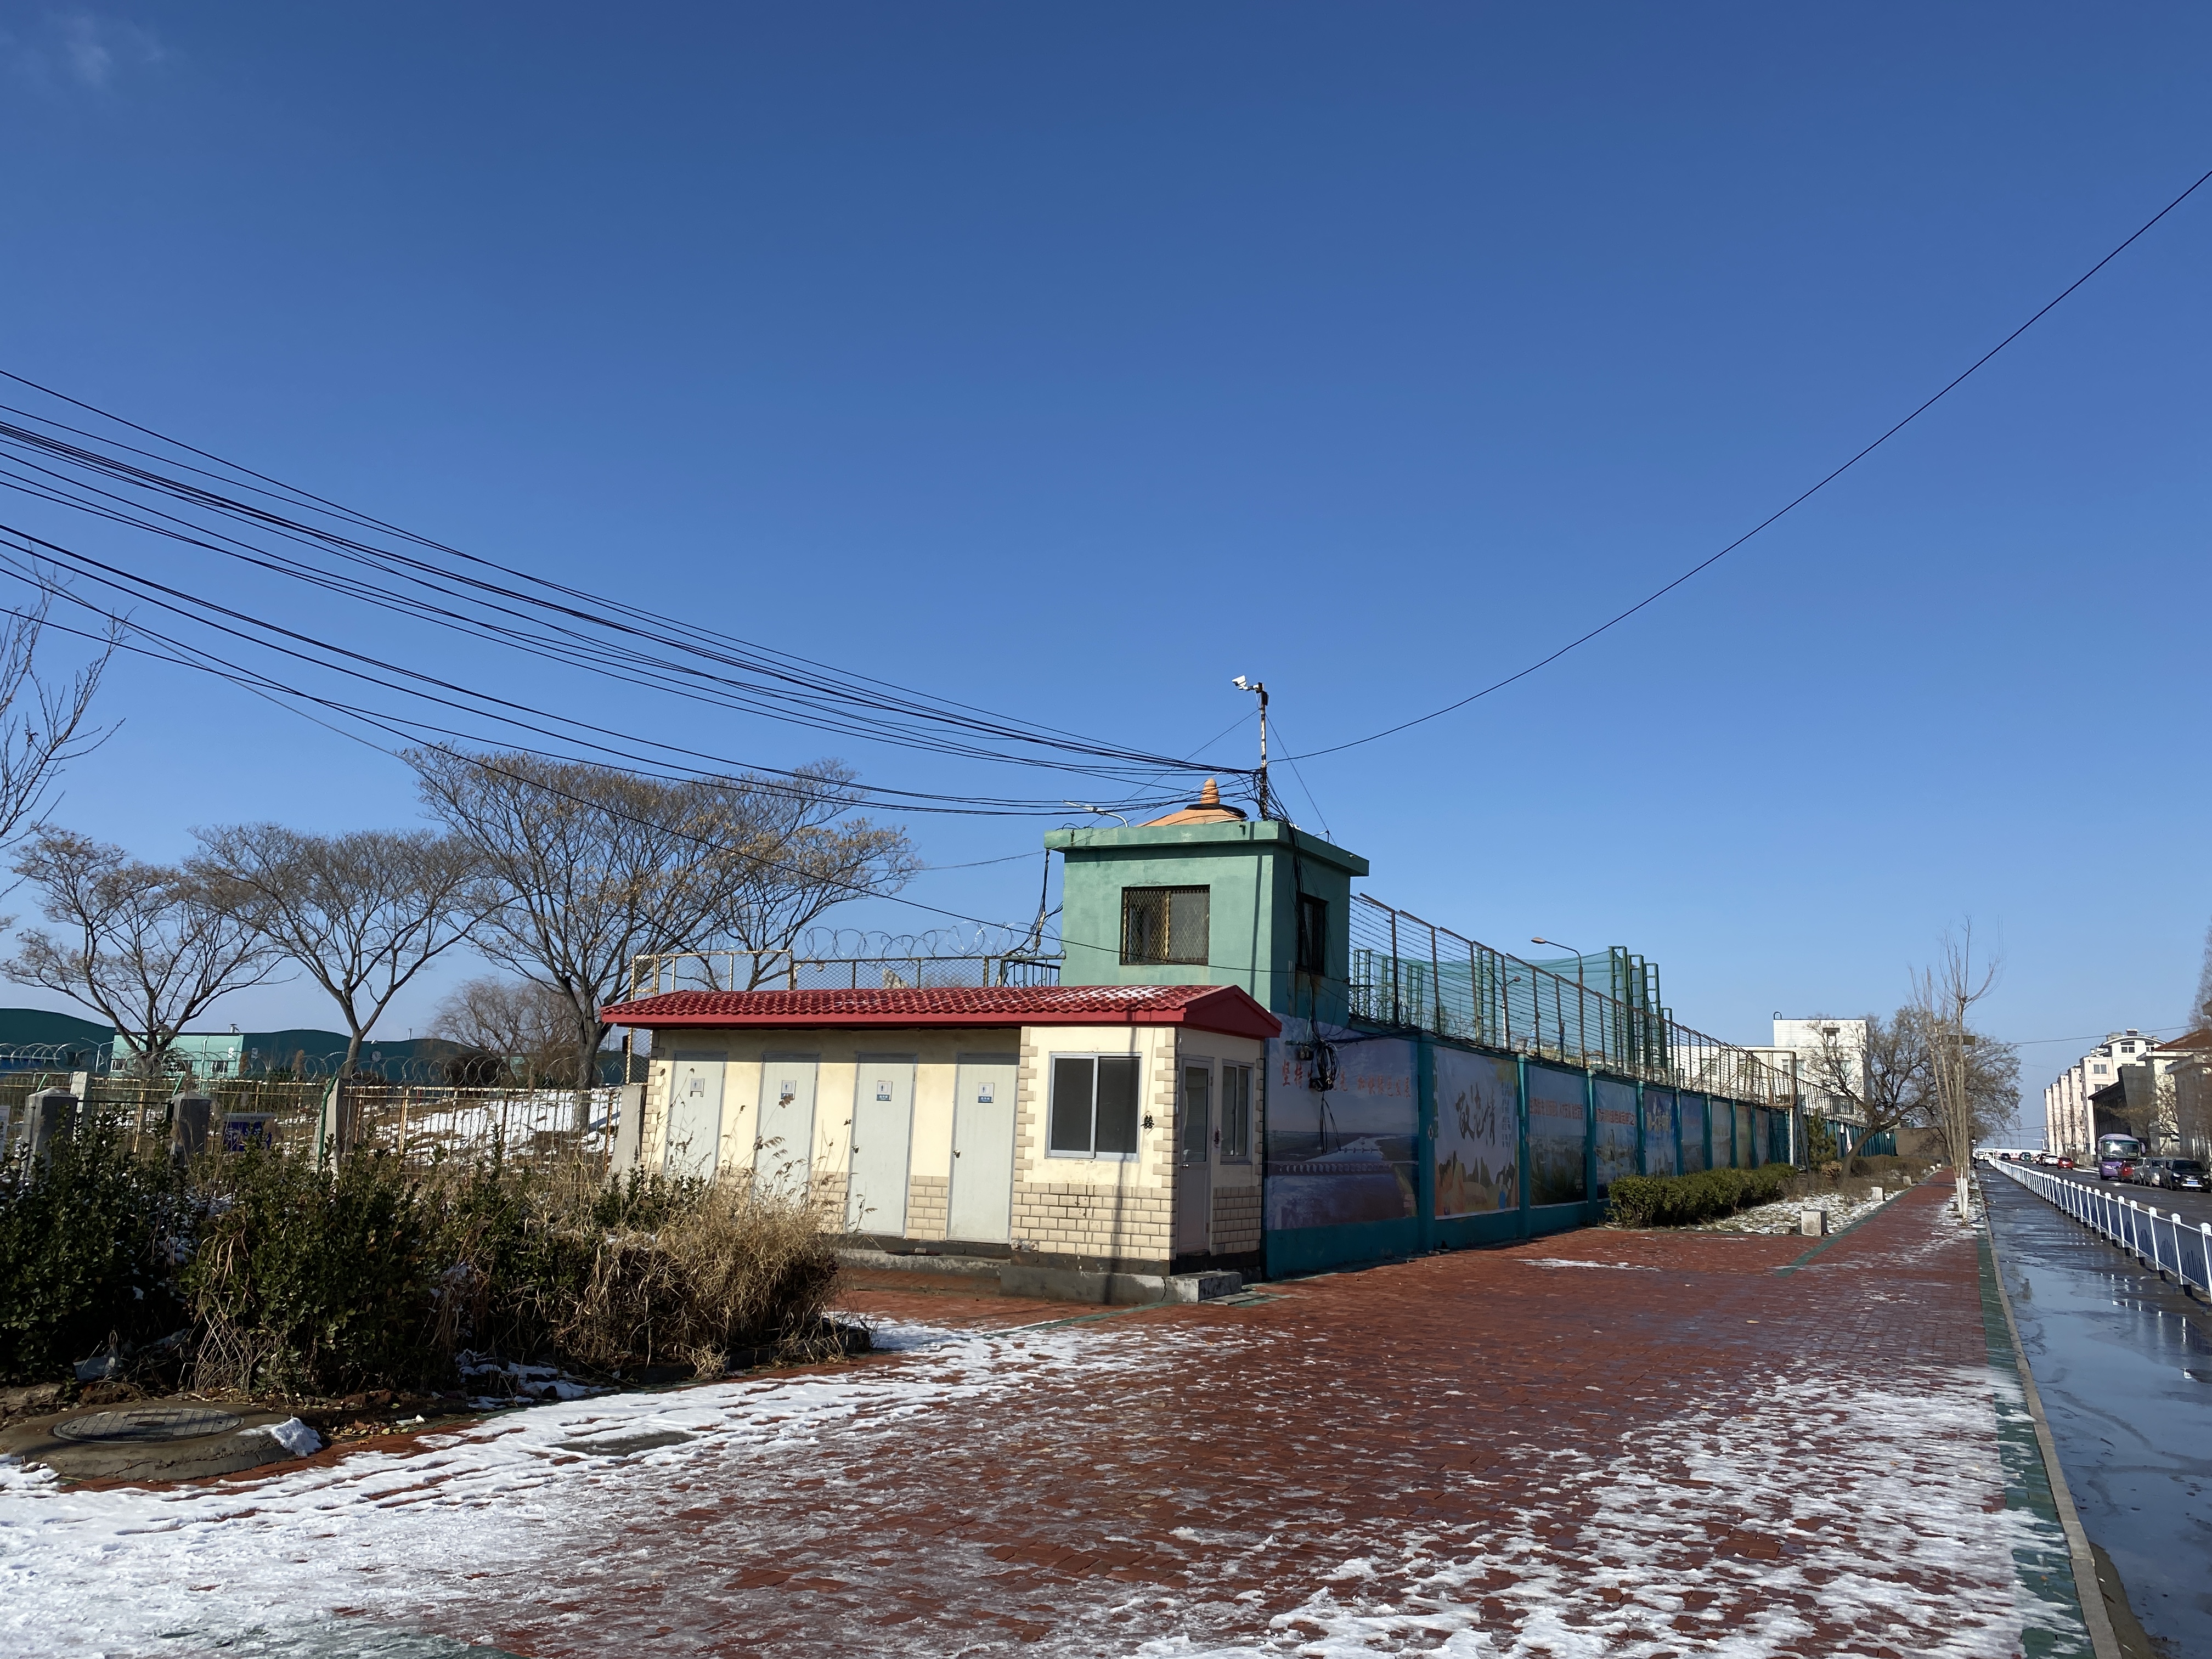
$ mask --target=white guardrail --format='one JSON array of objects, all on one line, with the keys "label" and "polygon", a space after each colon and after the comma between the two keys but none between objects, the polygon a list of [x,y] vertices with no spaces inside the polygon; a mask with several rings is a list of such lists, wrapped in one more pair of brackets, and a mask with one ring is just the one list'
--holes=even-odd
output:
[{"label": "white guardrail", "polygon": [[1991,1160],[1981,1167],[2004,1173],[2161,1273],[2170,1273],[2185,1285],[2212,1295],[2212,1224],[2189,1225],[2177,1211],[2163,1217],[2155,1207],[2081,1182],[2063,1179],[2040,1169]]}]

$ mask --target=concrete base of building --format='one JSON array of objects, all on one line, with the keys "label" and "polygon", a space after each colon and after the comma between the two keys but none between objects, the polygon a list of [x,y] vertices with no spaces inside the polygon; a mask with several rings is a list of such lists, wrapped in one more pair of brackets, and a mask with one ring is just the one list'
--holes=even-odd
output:
[{"label": "concrete base of building", "polygon": [[1000,1294],[1096,1305],[1135,1305],[1208,1300],[1240,1292],[1245,1282],[1242,1273],[1214,1270],[1178,1273],[1119,1271],[1002,1258],[897,1253],[864,1248],[846,1248],[837,1252],[841,1264],[856,1273],[931,1276],[979,1290],[994,1289]]}]

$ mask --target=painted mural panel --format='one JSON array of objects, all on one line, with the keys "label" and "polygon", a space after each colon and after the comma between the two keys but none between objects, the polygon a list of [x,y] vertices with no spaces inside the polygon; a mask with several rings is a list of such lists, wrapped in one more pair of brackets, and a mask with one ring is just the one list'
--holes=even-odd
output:
[{"label": "painted mural panel", "polygon": [[1644,1173],[1665,1177],[1678,1173],[1676,1158],[1676,1103],[1674,1091],[1647,1086],[1644,1092]]},{"label": "painted mural panel", "polygon": [[1440,1218],[1482,1214],[1517,1208],[1519,1202],[1518,1134],[1519,1105],[1518,1066],[1515,1060],[1437,1046],[1432,1053],[1437,1093],[1435,1214]]},{"label": "painted mural panel", "polygon": [[1613,1181],[1637,1174],[1638,1127],[1636,1088],[1632,1084],[1601,1078],[1595,1083],[1596,1197],[1604,1198]]},{"label": "painted mural panel", "polygon": [[[1417,1214],[1418,1195],[1413,1156],[1419,1133],[1415,1044],[1401,1038],[1370,1038],[1324,1024],[1317,1035],[1305,1020],[1289,1019],[1281,1036],[1268,1042],[1269,1085],[1267,1099],[1266,1225],[1277,1230],[1402,1219]],[[1327,1091],[1310,1086],[1316,1074],[1334,1077]]]},{"label": "painted mural panel", "polygon": [[1586,1075],[1531,1064],[1526,1067],[1530,1204],[1541,1205],[1582,1201],[1586,1194]]},{"label": "painted mural panel", "polygon": [[1735,1156],[1739,1167],[1755,1167],[1760,1161],[1755,1133],[1753,1109],[1747,1103],[1736,1103],[1734,1106],[1735,1129]]},{"label": "painted mural panel", "polygon": [[1680,1158],[1682,1173],[1697,1173],[1711,1167],[1707,1133],[1707,1103],[1704,1096],[1685,1092],[1677,1096],[1680,1126]]}]

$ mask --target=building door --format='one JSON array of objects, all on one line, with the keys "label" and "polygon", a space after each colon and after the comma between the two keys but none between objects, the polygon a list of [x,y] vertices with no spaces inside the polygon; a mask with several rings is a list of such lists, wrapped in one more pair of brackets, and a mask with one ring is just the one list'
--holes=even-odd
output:
[{"label": "building door", "polygon": [[670,1176],[711,1178],[716,1171],[720,1136],[723,1087],[727,1051],[677,1050],[672,1054],[670,1103],[662,1170]]},{"label": "building door", "polygon": [[1176,1179],[1174,1251],[1178,1256],[1208,1253],[1211,1202],[1212,1138],[1212,1070],[1209,1062],[1191,1062],[1182,1066],[1178,1164]]},{"label": "building door", "polygon": [[797,1197],[805,1196],[809,1187],[817,1054],[770,1054],[763,1059],[754,1163],[757,1186],[763,1191]]},{"label": "building door", "polygon": [[963,1054],[957,1069],[952,1166],[949,1192],[947,1238],[972,1243],[1010,1243],[1012,1187],[1014,1162],[1015,1097],[1018,1056],[1014,1054]]},{"label": "building door", "polygon": [[905,1231],[915,1055],[860,1054],[858,1059],[846,1223],[847,1231],[899,1237]]}]

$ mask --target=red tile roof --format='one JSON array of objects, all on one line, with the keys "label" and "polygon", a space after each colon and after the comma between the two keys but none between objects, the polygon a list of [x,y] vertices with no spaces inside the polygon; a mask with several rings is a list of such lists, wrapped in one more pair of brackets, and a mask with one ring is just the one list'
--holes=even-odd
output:
[{"label": "red tile roof", "polygon": [[1239,987],[1130,986],[677,992],[605,1007],[601,1017],[610,1024],[647,1029],[774,1027],[976,1027],[1035,1025],[1175,1025],[1261,1039],[1279,1036],[1281,1024]]}]

